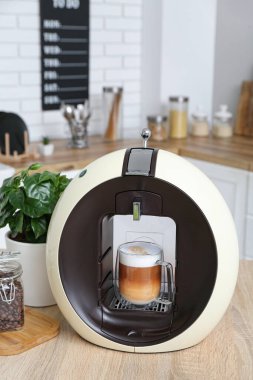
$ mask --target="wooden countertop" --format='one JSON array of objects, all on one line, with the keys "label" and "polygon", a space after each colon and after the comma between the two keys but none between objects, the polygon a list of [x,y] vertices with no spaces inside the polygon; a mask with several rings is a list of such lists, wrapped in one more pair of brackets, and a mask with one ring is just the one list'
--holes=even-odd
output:
[{"label": "wooden countertop", "polygon": [[253,299],[252,295],[253,283],[253,261],[241,261],[240,266],[239,278],[231,304],[223,318],[209,336],[196,346],[181,351],[158,354],[136,354],[113,351],[93,345],[79,337],[64,319],[56,306],[40,309],[47,314],[60,319],[61,323],[61,331],[57,337],[30,350],[19,355],[4,357],[0,357],[0,380],[12,380],[16,379],[31,380],[109,380],[168,380],[172,379],[185,380],[251,380],[253,376]]},{"label": "wooden countertop", "polygon": [[[194,137],[190,136],[186,139],[170,139],[165,142],[156,142],[150,141],[149,146],[166,150],[180,155],[236,168],[253,171],[253,138],[248,137],[234,136],[230,138],[219,139],[211,137]],[[38,161],[44,164],[43,168],[54,171],[58,171],[78,169],[82,168],[95,159],[103,155],[116,150],[129,147],[137,147],[142,145],[141,139],[130,140],[120,140],[116,142],[105,142],[102,137],[97,136],[93,136],[89,138],[90,143],[90,147],[85,149],[73,149],[67,148],[67,140],[59,140],[55,141],[55,153],[49,157],[41,157],[34,160],[26,159],[21,162],[15,162],[9,163],[18,170],[27,167],[31,162]],[[36,143],[31,144],[36,147]]]}]

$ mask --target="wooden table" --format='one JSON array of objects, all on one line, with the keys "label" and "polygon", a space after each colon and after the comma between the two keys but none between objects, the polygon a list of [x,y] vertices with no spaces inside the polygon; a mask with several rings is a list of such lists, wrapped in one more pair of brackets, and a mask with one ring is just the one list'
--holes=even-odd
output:
[{"label": "wooden table", "polygon": [[189,380],[253,380],[253,261],[241,261],[239,278],[232,302],[226,314],[216,328],[206,339],[196,346],[182,351],[159,354],[132,354],[108,350],[88,343],[77,335],[61,315],[56,306],[42,309],[42,311],[61,320],[61,331],[59,336],[46,343],[16,356],[0,357],[0,380],[7,380],[89,380],[142,380],[157,379],[162,380],[166,379]]}]

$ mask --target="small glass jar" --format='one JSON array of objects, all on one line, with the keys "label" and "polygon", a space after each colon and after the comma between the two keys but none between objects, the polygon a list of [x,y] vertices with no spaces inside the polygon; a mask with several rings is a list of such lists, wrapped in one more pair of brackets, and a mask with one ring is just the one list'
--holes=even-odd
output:
[{"label": "small glass jar", "polygon": [[232,119],[232,115],[233,114],[228,111],[228,106],[226,105],[221,105],[219,111],[215,113],[213,123],[213,136],[221,138],[224,138],[231,137],[233,133]]},{"label": "small glass jar", "polygon": [[191,133],[193,136],[200,136],[198,137],[208,136],[209,132],[209,127],[207,118],[207,114],[204,112],[200,106],[198,106],[195,112],[195,113],[192,114],[192,118]]},{"label": "small glass jar", "polygon": [[150,140],[159,141],[163,141],[167,140],[168,136],[168,130],[167,117],[165,116],[159,115],[155,115],[153,116],[149,116],[147,117],[148,127],[151,131],[151,135]]},{"label": "small glass jar", "polygon": [[105,130],[104,138],[109,141],[114,141],[122,138],[122,109],[123,87],[103,87],[103,127]]},{"label": "small glass jar", "polygon": [[22,268],[20,264],[16,261],[11,260],[3,258],[2,259],[0,254],[0,332],[15,330],[18,330],[22,328],[24,324],[24,297],[23,286],[21,277],[22,273]]},{"label": "small glass jar", "polygon": [[188,97],[180,96],[172,96],[174,97],[169,97],[169,101],[170,105],[169,110],[169,136],[172,138],[186,138],[187,136],[188,124]]}]

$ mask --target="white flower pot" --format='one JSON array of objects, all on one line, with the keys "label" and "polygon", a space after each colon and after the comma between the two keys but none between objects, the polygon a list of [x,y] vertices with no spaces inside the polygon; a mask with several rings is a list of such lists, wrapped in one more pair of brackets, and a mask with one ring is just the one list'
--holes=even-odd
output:
[{"label": "white flower pot", "polygon": [[24,304],[28,306],[41,307],[53,305],[56,303],[52,294],[48,279],[46,265],[46,243],[38,243],[38,244],[18,242],[9,238],[9,232],[5,236],[6,240],[6,244],[7,250],[13,251],[17,251],[21,252],[19,261],[22,266],[23,270],[23,274],[22,276],[24,288]]},{"label": "white flower pot", "polygon": [[44,145],[45,144],[40,144],[39,147],[39,153],[43,156],[49,156],[53,154],[54,148],[54,144],[50,144]]}]

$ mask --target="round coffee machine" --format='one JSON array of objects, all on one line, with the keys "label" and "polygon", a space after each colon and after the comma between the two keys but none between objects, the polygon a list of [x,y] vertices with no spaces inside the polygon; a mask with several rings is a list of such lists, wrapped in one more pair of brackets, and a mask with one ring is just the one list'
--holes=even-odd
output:
[{"label": "round coffee machine", "polygon": [[[165,151],[149,148],[145,147],[116,151],[100,158],[84,168],[65,190],[53,213],[48,233],[47,250],[47,268],[52,291],[61,311],[74,329],[85,339],[95,344],[112,349],[133,352],[162,352],[183,349],[196,344],[206,337],[221,319],[227,308],[233,293],[236,282],[239,262],[237,237],[233,220],[225,202],[213,183],[199,170],[181,157]],[[142,268],[158,264],[170,269],[167,274],[160,272],[156,278],[159,286],[149,297],[137,295],[128,280],[132,278],[133,268],[128,269],[124,282],[119,283],[119,289],[123,294],[122,300],[117,294],[115,284],[118,280],[115,269],[118,249],[122,244],[136,241],[157,244],[165,255],[148,261],[153,264],[144,264],[139,257],[131,261]],[[135,254],[146,253],[139,250],[144,244],[134,244]],[[122,263],[133,267],[128,258],[122,258]],[[141,278],[139,269],[137,280]]]}]

